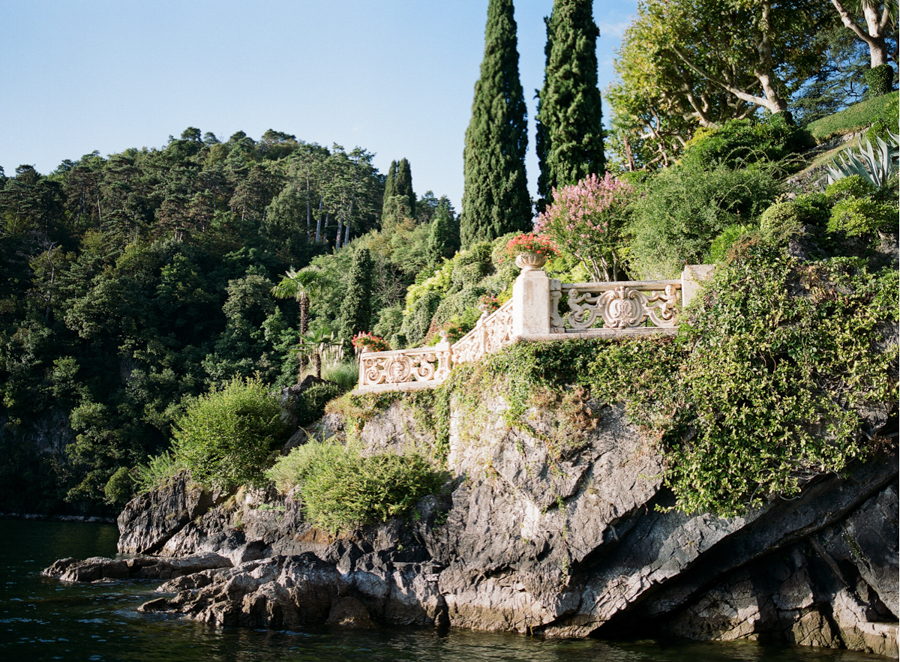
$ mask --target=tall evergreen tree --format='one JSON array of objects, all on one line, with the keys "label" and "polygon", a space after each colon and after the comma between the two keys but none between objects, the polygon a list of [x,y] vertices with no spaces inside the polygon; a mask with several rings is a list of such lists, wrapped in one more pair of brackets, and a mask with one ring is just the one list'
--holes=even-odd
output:
[{"label": "tall evergreen tree", "polygon": [[536,149],[540,167],[538,185],[539,207],[549,203],[553,188],[573,184],[590,174],[602,175],[605,170],[604,148],[601,121],[602,117],[601,96],[598,87],[597,62],[595,44],[599,33],[592,16],[592,0],[555,0],[551,16],[546,20],[547,30],[545,80],[538,97]]},{"label": "tall evergreen tree", "polygon": [[371,290],[373,270],[373,263],[369,250],[365,248],[360,248],[353,251],[346,296],[343,302],[339,323],[340,335],[346,340],[360,332],[369,330],[372,320]]},{"label": "tall evergreen tree", "polygon": [[392,161],[388,169],[385,182],[384,199],[385,203],[396,194],[395,183],[396,173],[398,166],[396,161]]},{"label": "tall evergreen tree", "polygon": [[449,201],[446,197],[442,197],[431,221],[431,225],[427,248],[427,257],[429,266],[438,268],[444,258],[450,258],[459,248],[459,239],[458,226],[454,220]]},{"label": "tall evergreen tree", "polygon": [[398,165],[395,182],[395,190],[394,195],[402,196],[407,204],[413,219],[415,216],[416,197],[413,190],[412,183],[411,167],[407,159],[403,158]]},{"label": "tall evergreen tree", "polygon": [[516,29],[512,0],[490,0],[485,35],[485,50],[479,79],[476,84],[471,119],[465,136],[463,210],[461,224],[462,244],[465,248],[479,241],[490,240],[509,232],[528,230],[531,226],[531,201],[528,193],[524,159],[527,145],[526,107],[519,77]]},{"label": "tall evergreen tree", "polygon": [[415,218],[415,211],[416,197],[412,187],[412,180],[411,169],[408,160],[404,158],[400,162],[392,161],[387,174],[383,199],[382,216],[382,227],[388,227],[395,223],[403,218]]}]

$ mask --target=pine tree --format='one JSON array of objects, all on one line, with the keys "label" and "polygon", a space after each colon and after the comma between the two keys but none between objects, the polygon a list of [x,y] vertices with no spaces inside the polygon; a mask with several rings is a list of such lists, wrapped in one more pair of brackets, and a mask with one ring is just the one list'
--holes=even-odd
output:
[{"label": "pine tree", "polygon": [[339,324],[340,334],[345,341],[361,331],[368,331],[371,325],[372,310],[371,301],[371,291],[373,264],[369,250],[365,248],[359,248],[353,252],[350,269],[347,291],[341,310]]},{"label": "pine tree", "polygon": [[485,50],[479,79],[476,84],[471,119],[465,136],[463,210],[461,223],[462,245],[468,247],[479,241],[491,240],[508,232],[529,230],[532,224],[531,201],[528,193],[524,159],[527,145],[526,107],[519,77],[516,30],[512,0],[490,0],[485,35]]},{"label": "pine tree", "polygon": [[545,80],[538,97],[536,149],[540,167],[538,186],[539,210],[549,203],[553,188],[574,184],[590,174],[603,175],[605,164],[602,125],[601,95],[598,89],[597,62],[595,46],[599,33],[592,16],[592,0],[555,0],[551,17],[546,20],[547,30]]}]

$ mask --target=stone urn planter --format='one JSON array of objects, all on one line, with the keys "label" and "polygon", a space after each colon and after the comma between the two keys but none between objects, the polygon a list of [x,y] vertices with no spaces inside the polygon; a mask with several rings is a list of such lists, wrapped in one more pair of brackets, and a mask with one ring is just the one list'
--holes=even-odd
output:
[{"label": "stone urn planter", "polygon": [[515,264],[524,272],[522,273],[540,269],[546,264],[547,260],[546,256],[530,252],[522,252],[517,255],[515,259]]}]

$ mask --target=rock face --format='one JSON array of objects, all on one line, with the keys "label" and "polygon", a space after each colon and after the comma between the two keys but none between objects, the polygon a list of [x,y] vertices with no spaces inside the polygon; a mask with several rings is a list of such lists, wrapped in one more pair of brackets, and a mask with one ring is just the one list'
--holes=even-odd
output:
[{"label": "rock face", "polygon": [[[182,477],[152,495],[136,498],[120,516],[120,552],[157,554],[159,559],[220,558],[228,563],[176,576],[158,589],[164,594],[141,609],[179,613],[210,624],[273,627],[326,623],[360,627],[394,624],[449,626],[573,637],[652,633],[708,640],[775,638],[805,645],[847,648],[897,656],[898,476],[896,455],[858,466],[847,476],[822,476],[810,482],[795,501],[777,500],[737,518],[684,514],[669,508],[675,502],[660,480],[664,462],[647,436],[626,421],[623,408],[585,402],[582,413],[564,422],[551,410],[530,412],[528,427],[511,429],[503,422],[504,401],[487,402],[488,416],[468,421],[461,407],[451,406],[449,466],[454,478],[445,496],[423,498],[413,518],[361,529],[336,540],[303,520],[302,505],[291,496],[245,490],[229,496],[204,493]],[[406,410],[396,404],[368,422],[360,435],[372,450],[423,451],[435,443]]]}]

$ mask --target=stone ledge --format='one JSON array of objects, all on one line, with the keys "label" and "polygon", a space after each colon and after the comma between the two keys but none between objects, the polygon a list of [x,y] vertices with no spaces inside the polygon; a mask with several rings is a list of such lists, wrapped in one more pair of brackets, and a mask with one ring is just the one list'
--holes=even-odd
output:
[{"label": "stone ledge", "polygon": [[666,335],[673,336],[678,334],[678,328],[650,327],[619,329],[603,328],[580,332],[565,332],[545,334],[529,334],[518,336],[515,341],[539,342],[544,341],[555,341],[576,339],[635,337],[642,337],[654,335]]},{"label": "stone ledge", "polygon": [[425,390],[435,388],[444,382],[441,380],[431,380],[430,381],[399,383],[401,384],[382,384],[365,386],[352,391],[351,395],[359,395],[375,393],[401,391],[412,391]]}]

